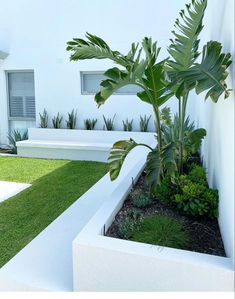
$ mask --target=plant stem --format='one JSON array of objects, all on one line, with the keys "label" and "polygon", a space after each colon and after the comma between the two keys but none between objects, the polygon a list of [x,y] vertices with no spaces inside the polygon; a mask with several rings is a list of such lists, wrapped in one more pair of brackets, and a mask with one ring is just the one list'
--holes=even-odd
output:
[{"label": "plant stem", "polygon": [[183,146],[184,140],[184,125],[185,121],[186,109],[189,92],[188,91],[183,94],[182,100],[182,102],[180,98],[179,103],[179,116],[180,126],[179,139],[180,143],[179,154],[179,173],[182,173],[183,171],[183,150],[184,144]]},{"label": "plant stem", "polygon": [[153,106],[154,111],[156,120],[157,128],[157,134],[158,146],[158,150],[160,154],[162,147],[162,136],[161,127],[160,118],[159,107]]}]

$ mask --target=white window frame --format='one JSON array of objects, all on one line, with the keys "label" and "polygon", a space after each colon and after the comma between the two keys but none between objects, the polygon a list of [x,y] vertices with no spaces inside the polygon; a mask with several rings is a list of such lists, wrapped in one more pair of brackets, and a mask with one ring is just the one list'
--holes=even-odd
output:
[{"label": "white window frame", "polygon": [[[35,121],[36,119],[36,111],[35,112],[35,116],[34,118],[30,117],[14,117],[10,116],[10,101],[9,84],[9,76],[7,76],[11,73],[21,73],[25,72],[29,73],[30,72],[34,74],[34,70],[30,69],[24,69],[22,70],[6,70],[5,72],[6,82],[6,86],[7,102],[8,120],[11,121]],[[36,110],[36,106],[35,109]],[[35,98],[35,95],[34,96]]]},{"label": "white window frame", "polygon": [[[99,74],[102,75],[106,72],[104,71],[80,71],[80,75],[81,91],[81,95],[95,95],[95,93],[88,92],[84,90],[84,77],[83,75],[95,74]],[[136,92],[124,92],[116,91],[118,92],[114,92],[113,95],[121,96],[126,95],[124,96],[129,95],[136,95]],[[108,77],[107,78],[108,80]]]}]

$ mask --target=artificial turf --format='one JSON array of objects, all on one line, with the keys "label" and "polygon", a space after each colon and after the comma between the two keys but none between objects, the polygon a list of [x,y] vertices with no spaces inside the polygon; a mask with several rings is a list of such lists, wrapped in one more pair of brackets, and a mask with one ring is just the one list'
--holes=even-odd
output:
[{"label": "artificial turf", "polygon": [[33,184],[32,186],[0,204],[0,267],[2,266],[56,218],[76,200],[101,178],[108,171],[107,164],[98,162],[82,161],[51,160],[26,158],[8,157],[0,157],[0,180],[29,183]]}]

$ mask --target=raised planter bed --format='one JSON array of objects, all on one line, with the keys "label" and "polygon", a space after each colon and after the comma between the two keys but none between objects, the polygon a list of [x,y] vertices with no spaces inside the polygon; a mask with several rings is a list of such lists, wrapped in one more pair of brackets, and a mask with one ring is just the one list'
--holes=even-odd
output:
[{"label": "raised planter bed", "polygon": [[[196,252],[189,251],[119,239],[105,236],[109,228],[124,202],[132,186],[130,182],[132,177],[136,181],[143,169],[144,163],[135,176],[130,172],[127,171],[126,179],[119,184],[96,214],[77,236],[73,243],[73,252],[74,290],[77,291],[232,291],[234,274],[233,267],[233,262],[231,258]],[[133,151],[129,156],[126,165],[137,155]]]}]

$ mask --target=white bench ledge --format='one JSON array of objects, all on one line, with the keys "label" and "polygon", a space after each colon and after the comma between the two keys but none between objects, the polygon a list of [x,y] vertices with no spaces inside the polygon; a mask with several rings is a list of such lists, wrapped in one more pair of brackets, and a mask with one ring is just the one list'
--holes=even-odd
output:
[{"label": "white bench ledge", "polygon": [[17,148],[22,147],[51,148],[72,149],[93,150],[106,150],[111,148],[112,147],[112,143],[85,142],[67,141],[58,141],[54,140],[50,141],[44,140],[27,140],[23,141],[20,141],[16,143]]}]

